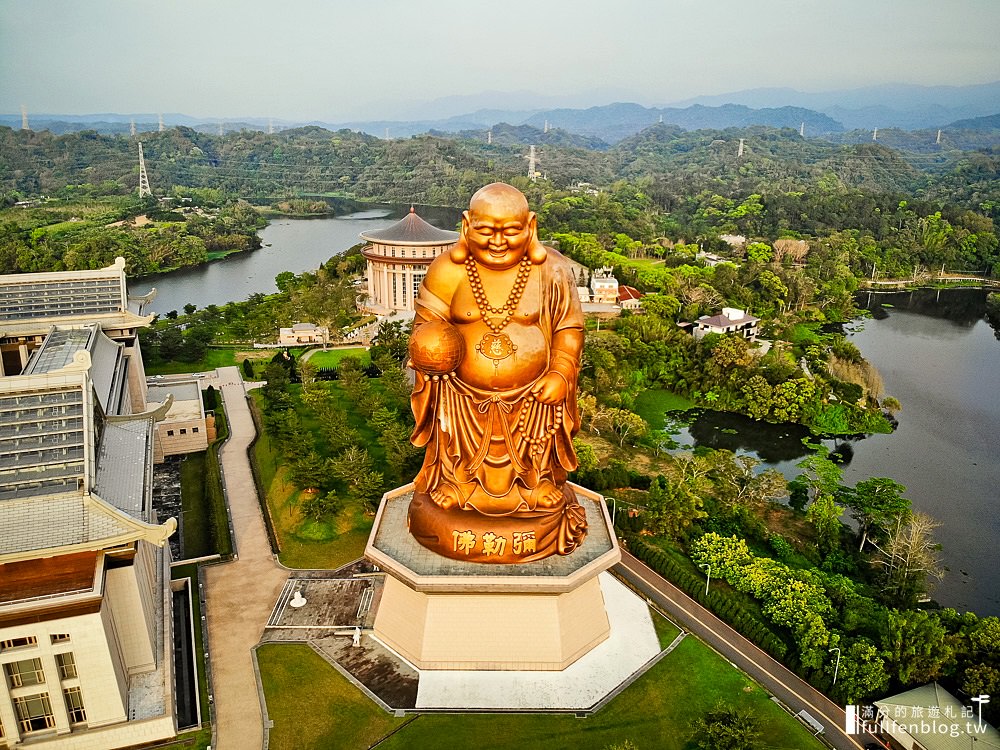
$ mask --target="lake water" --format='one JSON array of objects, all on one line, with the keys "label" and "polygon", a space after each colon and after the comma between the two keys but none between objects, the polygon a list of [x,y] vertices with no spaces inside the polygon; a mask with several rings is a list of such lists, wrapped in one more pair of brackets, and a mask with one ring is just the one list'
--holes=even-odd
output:
[{"label": "lake water", "polygon": [[[1000,560],[1000,341],[984,319],[986,291],[970,289],[865,294],[858,302],[872,311],[873,317],[846,326],[849,337],[883,376],[886,393],[900,400],[899,425],[892,435],[876,435],[848,441],[823,441],[831,450],[839,448],[845,457],[844,480],[847,485],[872,476],[888,476],[904,485],[915,509],[927,512],[943,524],[934,533],[949,571],[932,594],[943,605],[976,611],[980,616],[1000,614],[1000,587],[996,573]],[[755,455],[790,478],[800,473],[795,464],[808,454],[802,442],[808,431],[789,425],[767,425],[739,415],[706,412],[676,434],[679,443],[722,448]]]},{"label": "lake water", "polygon": [[[157,296],[149,307],[150,311],[163,314],[172,310],[181,311],[186,304],[193,303],[199,307],[243,300],[255,293],[272,293],[278,291],[273,280],[282,271],[297,273],[316,269],[335,255],[361,242],[360,232],[386,228],[405,215],[410,206],[383,205],[338,216],[303,219],[277,218],[259,233],[264,246],[258,250],[236,254],[214,262],[157,276],[132,281],[129,288],[132,293],[142,294],[156,286]],[[420,206],[417,213],[440,228],[453,228],[458,216],[457,210]]]}]

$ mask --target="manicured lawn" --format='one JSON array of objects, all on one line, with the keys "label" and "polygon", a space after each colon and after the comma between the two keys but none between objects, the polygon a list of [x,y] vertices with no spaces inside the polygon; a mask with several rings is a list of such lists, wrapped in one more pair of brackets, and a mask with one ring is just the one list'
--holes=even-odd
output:
[{"label": "manicured lawn", "polygon": [[308,360],[309,363],[318,368],[336,367],[344,357],[350,356],[359,359],[365,365],[370,364],[370,355],[367,349],[359,347],[360,348],[330,349],[325,351],[319,350],[312,354]]},{"label": "manicured lawn", "polygon": [[268,747],[272,750],[293,750],[349,748],[364,749],[405,721],[386,713],[306,645],[267,644],[258,648],[257,655],[269,718],[274,724],[270,732]]},{"label": "manicured lawn", "polygon": [[680,750],[689,747],[692,723],[720,702],[745,708],[758,717],[768,748],[803,750],[823,747],[799,722],[773,703],[762,689],[695,638],[689,636],[672,652],[600,712],[583,720],[572,716],[514,715],[424,715],[401,730],[380,747],[390,749],[439,747],[446,743],[457,747],[475,745],[478,738],[490,737],[490,747],[498,750],[545,746],[554,750],[600,750],[629,739],[638,748]]},{"label": "manicured lawn", "polygon": [[211,529],[207,518],[205,496],[205,467],[206,451],[186,454],[181,463],[181,490],[184,519],[182,555],[187,559],[212,554]]},{"label": "manicured lawn", "polygon": [[[379,747],[387,750],[488,746],[497,750],[545,747],[554,750],[600,750],[629,739],[638,748],[681,750],[690,747],[691,723],[721,702],[747,709],[760,720],[765,745],[772,750],[820,750],[823,746],[795,719],[770,700],[766,692],[691,635],[674,650],[600,712],[582,720],[569,715],[425,714],[410,722]],[[269,713],[275,725],[271,732],[271,748],[363,749],[400,724],[367,699],[305,645],[270,645],[257,650]]]},{"label": "manicured lawn", "polygon": [[298,511],[299,492],[285,478],[285,467],[279,466],[267,495],[267,501],[273,526],[279,542],[280,551],[278,557],[282,564],[292,568],[319,569],[334,569],[363,556],[364,549],[374,520],[354,505],[347,505],[333,520],[318,523],[304,519]]},{"label": "manicured lawn", "polygon": [[182,552],[185,558],[193,558],[216,553],[223,555],[229,555],[232,549],[228,523],[228,512],[223,491],[217,451],[228,433],[224,409],[220,402],[214,409],[216,419],[217,439],[208,450],[186,455],[181,464],[182,505],[184,516],[184,542]]},{"label": "manicured lawn", "polygon": [[237,362],[235,356],[237,349],[223,348],[209,348],[202,359],[194,362],[182,362],[178,361],[162,362],[145,365],[146,375],[165,375],[207,371],[218,367],[235,366],[243,362]]},{"label": "manicured lawn", "polygon": [[650,607],[650,612],[661,650],[670,645],[680,632],[679,628],[660,614],[655,610]]},{"label": "manicured lawn", "polygon": [[658,388],[642,391],[637,397],[635,403],[635,411],[654,429],[662,429],[664,422],[664,414],[669,411],[685,411],[697,406],[693,401],[665,389]]}]

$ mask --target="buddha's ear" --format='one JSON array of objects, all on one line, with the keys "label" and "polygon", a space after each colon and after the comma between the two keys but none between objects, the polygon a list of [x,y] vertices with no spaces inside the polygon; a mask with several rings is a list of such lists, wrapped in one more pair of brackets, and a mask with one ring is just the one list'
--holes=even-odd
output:
[{"label": "buddha's ear", "polygon": [[547,255],[547,250],[541,243],[538,238],[537,231],[537,218],[535,212],[529,212],[528,226],[530,233],[528,257],[532,264],[538,265],[545,262]]},{"label": "buddha's ear", "polygon": [[469,211],[465,210],[462,214],[462,219],[459,234],[459,239],[453,246],[450,251],[450,257],[453,262],[458,263],[464,263],[469,256],[469,252],[466,238],[469,230],[470,218]]},{"label": "buddha's ear", "polygon": [[468,246],[465,240],[464,236],[460,236],[456,243],[452,247],[449,253],[451,260],[455,263],[460,264],[465,263],[469,256]]}]

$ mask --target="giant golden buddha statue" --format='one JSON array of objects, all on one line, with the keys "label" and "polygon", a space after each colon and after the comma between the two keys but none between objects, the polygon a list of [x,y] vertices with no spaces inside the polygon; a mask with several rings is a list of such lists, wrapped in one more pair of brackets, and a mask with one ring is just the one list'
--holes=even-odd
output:
[{"label": "giant golden buddha statue", "polygon": [[409,511],[409,531],[422,545],[451,558],[490,563],[524,562],[574,551],[586,535],[586,515],[565,479],[578,463],[571,440],[579,428],[576,389],[583,338],[583,318],[573,273],[562,255],[538,242],[535,216],[522,193],[508,184],[494,183],[477,191],[463,215],[460,238],[451,251],[437,258],[429,268],[418,295],[408,364],[417,371],[411,402],[416,421],[412,442],[427,449]]}]

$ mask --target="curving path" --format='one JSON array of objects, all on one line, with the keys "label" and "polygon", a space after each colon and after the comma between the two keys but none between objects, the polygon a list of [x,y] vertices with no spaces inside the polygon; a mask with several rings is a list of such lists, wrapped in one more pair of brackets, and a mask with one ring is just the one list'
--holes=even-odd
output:
[{"label": "curving path", "polygon": [[232,563],[204,567],[207,608],[208,637],[212,667],[213,690],[218,750],[254,750],[263,746],[263,722],[251,652],[259,640],[268,617],[288,574],[274,559],[268,540],[246,450],[255,434],[241,374],[237,366],[217,369],[215,378],[207,378],[205,385],[211,384],[223,393],[231,436],[220,452],[237,557]]}]

